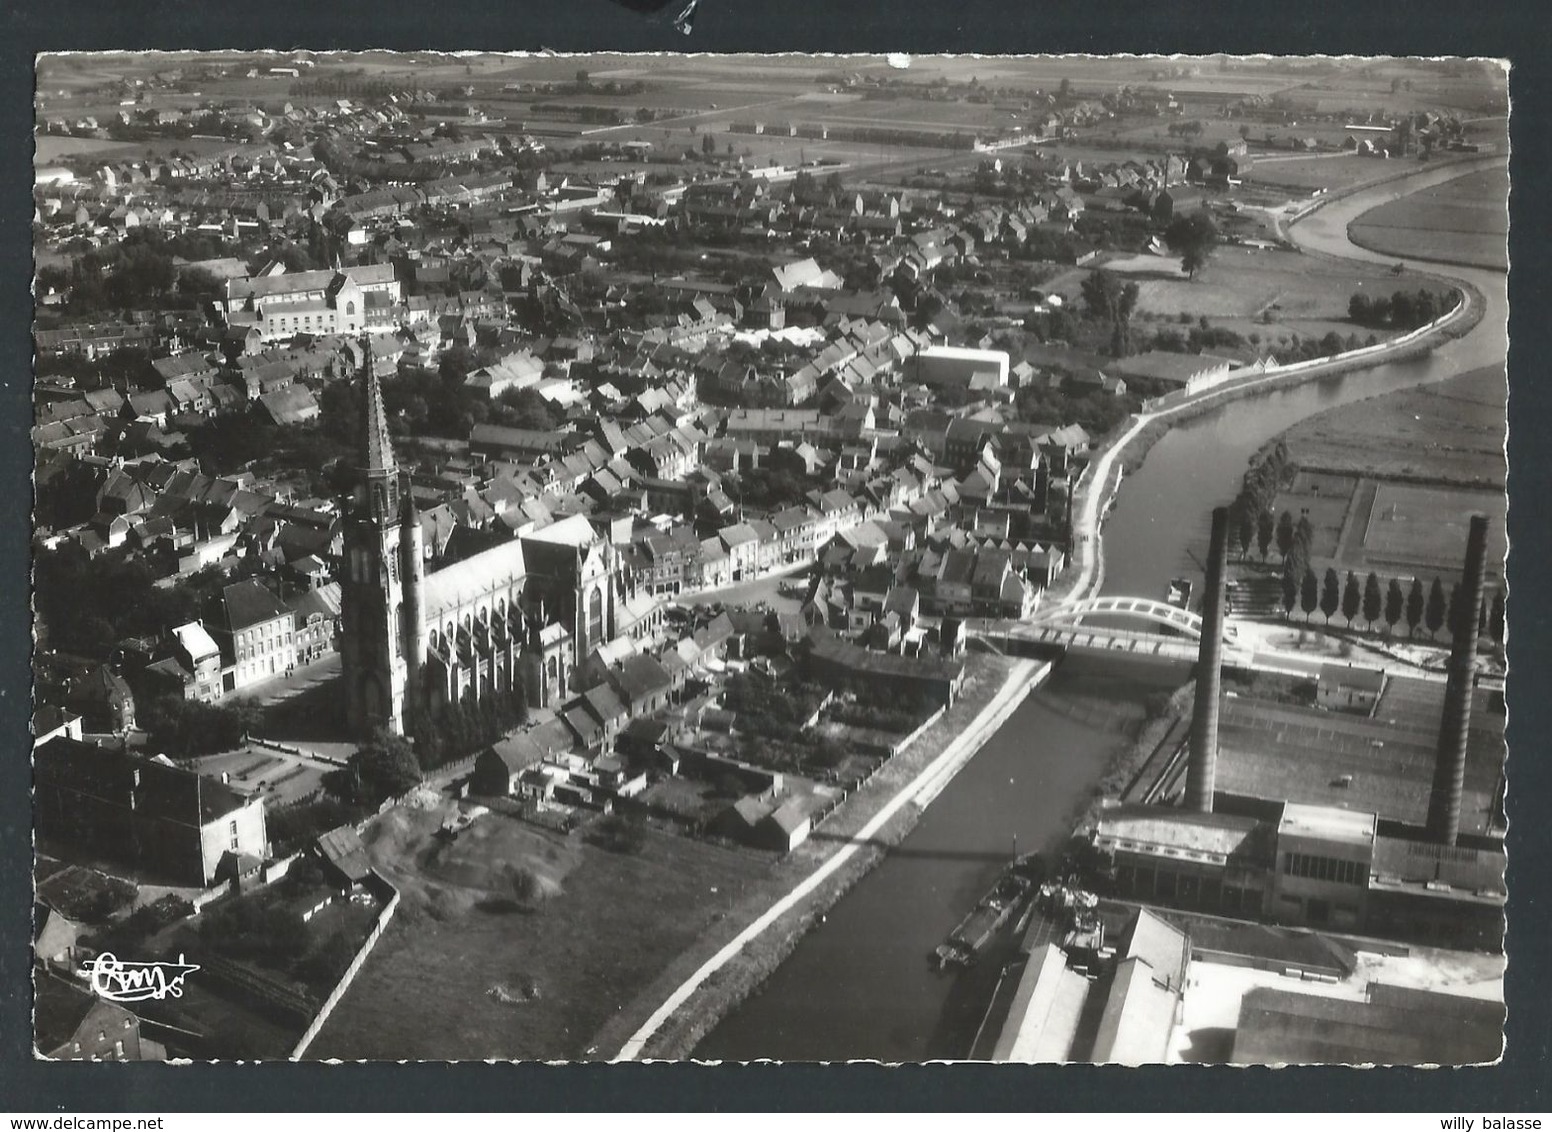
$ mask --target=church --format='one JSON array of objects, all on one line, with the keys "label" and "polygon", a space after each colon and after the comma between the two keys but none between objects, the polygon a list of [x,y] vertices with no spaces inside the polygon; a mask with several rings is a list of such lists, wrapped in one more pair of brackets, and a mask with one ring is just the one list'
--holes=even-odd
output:
[{"label": "church", "polygon": [[617,636],[617,612],[626,604],[636,605],[627,574],[618,567],[612,547],[583,516],[574,516],[430,571],[419,513],[393,453],[379,379],[369,367],[364,377],[361,477],[344,527],[341,651],[347,722],[352,733],[364,739],[381,727],[401,736],[418,712],[435,719],[445,707],[522,687],[530,707],[551,706],[572,692],[575,675],[595,648]]}]

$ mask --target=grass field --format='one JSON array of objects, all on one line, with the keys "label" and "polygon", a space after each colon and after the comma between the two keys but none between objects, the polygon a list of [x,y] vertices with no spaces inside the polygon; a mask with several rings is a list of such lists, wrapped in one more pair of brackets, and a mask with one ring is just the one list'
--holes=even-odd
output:
[{"label": "grass field", "polygon": [[[497,812],[485,814],[451,846],[433,838],[442,814],[399,808],[373,823],[366,835],[374,862],[403,892],[401,909],[366,966],[309,1053],[317,1058],[546,1059],[584,1057],[591,1037],[704,930],[725,915],[746,885],[770,868],[770,856],[722,848],[651,830],[639,854],[614,853],[587,843],[581,831],[566,838]],[[514,902],[510,868],[532,869],[548,896],[528,912]]]},{"label": "grass field", "polygon": [[1284,186],[1312,193],[1322,189],[1330,191],[1354,187],[1384,180],[1410,170],[1416,163],[1402,160],[1342,155],[1266,159],[1257,162],[1246,176],[1246,184]]},{"label": "grass field", "polygon": [[1474,173],[1400,198],[1370,210],[1349,226],[1349,235],[1356,244],[1386,254],[1449,259],[1470,265],[1503,269],[1507,267],[1506,233],[1508,225],[1507,204],[1509,187],[1506,167]]},{"label": "grass field", "polygon": [[1293,458],[1302,468],[1319,468],[1347,474],[1399,478],[1421,478],[1465,487],[1503,489],[1507,469],[1503,448],[1506,426],[1507,377],[1503,366],[1472,371],[1444,382],[1376,397],[1308,418],[1284,435]]},{"label": "grass field", "polygon": [[1459,569],[1464,552],[1470,515],[1475,512],[1488,513],[1494,520],[1489,532],[1488,561],[1502,563],[1506,547],[1503,519],[1505,501],[1503,494],[1387,483],[1379,483],[1367,516],[1355,515],[1355,521],[1362,520],[1361,546],[1364,565],[1371,569],[1397,571],[1412,569],[1419,571]]},{"label": "grass field", "polygon": [[163,157],[174,151],[197,155],[226,151],[239,144],[228,139],[196,138],[157,138],[138,141],[124,141],[45,134],[38,134],[35,139],[34,163],[39,166],[71,161],[76,158],[115,158],[123,160],[137,160],[150,155]]},{"label": "grass field", "polygon": [[[1253,318],[1270,309],[1275,319],[1320,320],[1342,323],[1363,337],[1370,333],[1346,322],[1350,296],[1360,288],[1387,295],[1396,290],[1443,289],[1437,279],[1417,273],[1391,274],[1387,267],[1350,261],[1321,263],[1317,272],[1308,259],[1298,253],[1229,246],[1220,247],[1194,279],[1149,278],[1141,280],[1138,310],[1169,316],[1185,314],[1224,318]],[[1173,261],[1160,260],[1161,268],[1167,272]],[[1276,335],[1276,326],[1268,324],[1267,333]]]},{"label": "grass field", "polygon": [[1336,558],[1339,544],[1354,493],[1358,491],[1361,481],[1356,477],[1334,475],[1301,471],[1287,490],[1279,493],[1273,510],[1280,512],[1286,510],[1295,515],[1309,518],[1314,534],[1310,548],[1311,559]]},{"label": "grass field", "polygon": [[1293,461],[1302,469],[1288,490],[1278,495],[1274,509],[1308,514],[1314,528],[1311,556],[1318,564],[1333,560],[1339,568],[1390,575],[1455,578],[1460,571],[1469,515],[1483,511],[1492,519],[1488,554],[1491,573],[1498,573],[1506,546],[1503,443],[1507,386],[1502,368],[1475,371],[1436,385],[1385,395],[1309,418],[1284,435]]}]

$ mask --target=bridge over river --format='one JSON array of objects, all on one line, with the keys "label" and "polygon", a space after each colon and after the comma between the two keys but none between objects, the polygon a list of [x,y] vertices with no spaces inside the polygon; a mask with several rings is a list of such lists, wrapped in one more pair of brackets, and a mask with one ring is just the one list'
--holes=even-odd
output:
[{"label": "bridge over river", "polygon": [[[1000,652],[1017,655],[1058,651],[1121,654],[1137,659],[1179,664],[1194,664],[1198,658],[1202,631],[1201,615],[1165,602],[1147,598],[1107,595],[1053,604],[1024,620],[972,619],[966,622],[966,634]],[[1250,643],[1240,643],[1236,626],[1225,623],[1223,661],[1227,667],[1312,678],[1318,675],[1324,659],[1253,648]]]}]

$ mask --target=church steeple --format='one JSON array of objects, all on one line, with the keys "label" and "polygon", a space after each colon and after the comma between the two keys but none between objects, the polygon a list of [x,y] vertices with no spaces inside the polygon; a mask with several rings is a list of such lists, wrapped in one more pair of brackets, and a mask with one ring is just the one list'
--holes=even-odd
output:
[{"label": "church steeple", "polygon": [[362,468],[370,517],[380,524],[390,524],[398,519],[399,501],[399,480],[397,463],[394,455],[379,380],[369,360],[366,368],[362,415],[363,461]]},{"label": "church steeple", "polygon": [[406,547],[401,520],[401,499],[409,493],[401,490],[397,461],[394,457],[379,380],[368,364],[364,377],[359,448],[362,476],[355,507],[344,530],[346,568],[341,579],[341,651],[347,718],[352,731],[363,739],[382,726],[399,735],[404,731],[409,662],[407,656],[414,642],[408,638],[409,612],[418,621],[419,577],[413,557],[420,544]]}]

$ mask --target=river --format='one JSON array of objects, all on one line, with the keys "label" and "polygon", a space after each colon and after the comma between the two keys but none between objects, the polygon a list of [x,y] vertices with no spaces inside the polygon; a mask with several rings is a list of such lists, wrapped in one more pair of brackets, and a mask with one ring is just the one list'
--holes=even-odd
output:
[{"label": "river", "polygon": [[[697,1058],[736,1060],[919,1060],[965,1056],[996,975],[984,966],[952,977],[932,973],[926,958],[982,893],[1011,852],[1015,833],[1021,850],[1040,849],[1063,836],[1074,806],[1089,792],[1124,735],[1076,720],[1058,708],[1075,697],[1135,715],[1145,693],[1183,680],[1183,671],[1108,659],[1072,658],[1060,665],[1046,685],[1020,708],[935,801],[912,833],[832,909],[825,923],[807,936],[758,991],[724,1019],[693,1051]],[[1235,496],[1249,455],[1297,422],[1326,409],[1500,363],[1507,355],[1507,287],[1504,273],[1412,263],[1419,270],[1447,274],[1474,284],[1486,302],[1485,317],[1473,331],[1423,358],[1387,364],[1233,402],[1174,428],[1151,449],[1143,468],[1126,482],[1104,527],[1105,593],[1158,597],[1173,575],[1198,573],[1187,548],[1204,544],[1210,508]],[[1359,214],[1391,198],[1475,171],[1465,165],[1439,169],[1335,201],[1295,225],[1292,235],[1304,247],[1346,257],[1393,262],[1347,243],[1345,226]]]}]

